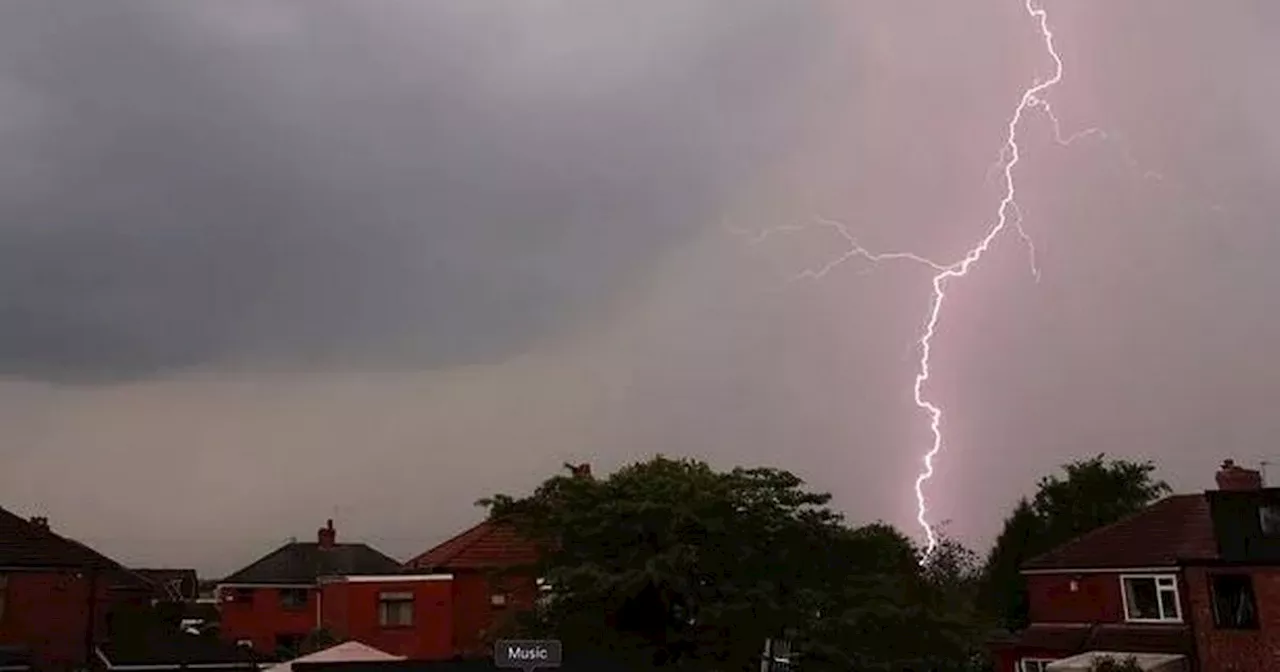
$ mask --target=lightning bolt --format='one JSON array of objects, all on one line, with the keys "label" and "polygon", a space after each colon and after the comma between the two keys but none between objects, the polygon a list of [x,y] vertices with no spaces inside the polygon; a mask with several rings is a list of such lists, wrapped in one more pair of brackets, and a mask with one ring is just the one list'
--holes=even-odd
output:
[{"label": "lightning bolt", "polygon": [[[1041,96],[1062,80],[1064,69],[1063,62],[1054,45],[1054,34],[1049,26],[1047,11],[1032,0],[1025,0],[1025,9],[1038,25],[1045,47],[1054,64],[1054,74],[1046,80],[1034,83],[1024,91],[1007,125],[1007,131],[1002,158],[1007,158],[1003,166],[1004,193],[996,212],[996,220],[984,236],[956,263],[939,271],[932,279],[933,292],[923,333],[918,342],[920,349],[919,365],[913,388],[913,395],[916,405],[928,414],[932,445],[923,457],[924,469],[917,477],[914,486],[917,503],[917,521],[926,534],[927,544],[923,559],[927,560],[938,547],[937,533],[927,520],[928,509],[923,485],[934,476],[934,460],[943,448],[942,409],[926,397],[924,387],[929,380],[933,340],[947,295],[947,285],[950,280],[964,277],[982,258],[997,237],[1010,225],[1010,210],[1017,216],[1015,169],[1021,159],[1021,148],[1018,141],[1018,130],[1026,111],[1039,106],[1053,121],[1056,138],[1066,145],[1090,132],[1086,131],[1069,138],[1062,138],[1059,123],[1051,108]],[[1013,224],[1025,241],[1031,241],[1021,226],[1021,216]],[[1033,271],[1038,275],[1033,260]]]},{"label": "lightning bolt", "polygon": [[[943,264],[911,252],[874,252],[863,247],[844,225],[831,220],[818,220],[817,224],[833,229],[848,245],[846,252],[820,267],[803,271],[791,279],[819,280],[846,262],[857,259],[874,264],[891,261],[907,261],[925,266],[935,271],[931,281],[932,292],[921,333],[916,342],[919,358],[913,386],[913,401],[927,416],[932,443],[923,456],[923,468],[914,482],[917,511],[916,520],[926,535],[927,543],[921,562],[926,563],[939,546],[938,534],[929,521],[925,485],[935,475],[934,460],[944,448],[943,409],[927,397],[925,390],[930,379],[934,340],[951,281],[965,277],[976,267],[998,237],[1008,229],[1013,229],[1028,249],[1032,274],[1038,282],[1040,276],[1034,243],[1022,226],[1023,212],[1017,202],[1015,170],[1022,158],[1018,132],[1027,113],[1033,110],[1040,110],[1051,121],[1055,143],[1066,147],[1086,137],[1109,138],[1105,132],[1092,127],[1066,137],[1053,109],[1044,96],[1063,79],[1064,64],[1056,48],[1046,9],[1032,0],[1024,0],[1025,10],[1038,27],[1046,51],[1053,61],[1053,75],[1046,80],[1037,79],[1023,91],[1007,123],[1005,140],[996,163],[987,173],[988,183],[996,173],[1002,176],[1003,195],[996,209],[994,221],[983,236],[955,263]],[[761,242],[773,234],[806,230],[808,226],[792,225],[767,230],[753,237],[752,243]],[[1131,167],[1136,167],[1136,162],[1126,150],[1126,156]],[[1143,177],[1161,179],[1159,174],[1146,172]]]}]

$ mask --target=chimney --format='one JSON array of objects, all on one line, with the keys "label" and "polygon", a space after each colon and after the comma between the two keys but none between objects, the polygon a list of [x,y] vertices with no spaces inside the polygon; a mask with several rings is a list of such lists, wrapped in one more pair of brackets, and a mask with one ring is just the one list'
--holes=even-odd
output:
[{"label": "chimney", "polygon": [[1231,459],[1225,459],[1216,475],[1216,480],[1219,490],[1226,491],[1255,491],[1264,488],[1260,471],[1240,467]]},{"label": "chimney", "polygon": [[336,529],[335,531],[333,520],[328,519],[325,527],[318,530],[318,542],[320,547],[326,549],[333,548],[336,543]]},{"label": "chimney", "polygon": [[29,519],[29,522],[34,526],[43,531],[49,531],[50,528],[48,518],[41,516],[34,516]]}]

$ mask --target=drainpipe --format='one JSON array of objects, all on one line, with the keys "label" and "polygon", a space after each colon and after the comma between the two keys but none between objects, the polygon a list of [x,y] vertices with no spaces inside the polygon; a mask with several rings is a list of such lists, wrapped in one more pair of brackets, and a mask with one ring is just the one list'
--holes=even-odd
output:
[{"label": "drainpipe", "polygon": [[97,598],[99,571],[93,567],[89,572],[89,590],[86,631],[85,636],[85,650],[83,663],[87,669],[96,645]]},{"label": "drainpipe", "polygon": [[[1196,628],[1196,622],[1190,611],[1189,590],[1179,590],[1179,607],[1186,623],[1190,641],[1190,658],[1188,668],[1193,671],[1200,670],[1202,665]],[[1179,588],[1190,585],[1188,579],[1188,564],[1181,564],[1179,568],[1179,580],[1181,584]],[[1208,581],[1207,571],[1205,577]]]},{"label": "drainpipe", "polygon": [[1089,651],[1093,640],[1102,624],[1102,621],[1093,621],[1088,624],[1089,626],[1082,641],[1076,648],[1073,655],[1085,653]]}]

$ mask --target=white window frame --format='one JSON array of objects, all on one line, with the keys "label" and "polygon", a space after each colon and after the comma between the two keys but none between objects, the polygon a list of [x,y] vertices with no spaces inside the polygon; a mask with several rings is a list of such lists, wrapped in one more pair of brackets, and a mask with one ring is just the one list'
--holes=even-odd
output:
[{"label": "white window frame", "polygon": [[[1179,578],[1177,574],[1171,573],[1151,573],[1147,574],[1122,574],[1119,578],[1119,587],[1121,594],[1125,620],[1131,623],[1183,623],[1183,617],[1180,600],[1181,594]],[[1155,618],[1137,618],[1132,616],[1125,583],[1136,580],[1149,580],[1155,582],[1158,605],[1162,616]],[[1173,594],[1172,605],[1172,617],[1163,616],[1168,613],[1164,594],[1171,589]],[[1161,584],[1168,581],[1166,585]]]},{"label": "white window frame", "polygon": [[[1058,659],[1042,658],[1023,658],[1019,660],[1017,672],[1045,672],[1045,668],[1048,664],[1056,661]],[[1030,667],[1034,665],[1037,667]]]},{"label": "white window frame", "polygon": [[[381,592],[378,596],[378,611],[379,627],[384,629],[391,628],[410,628],[415,626],[416,618],[416,597],[412,591],[396,592]],[[407,617],[407,622],[402,622],[396,619],[395,616]],[[407,613],[399,612],[407,606]]]}]

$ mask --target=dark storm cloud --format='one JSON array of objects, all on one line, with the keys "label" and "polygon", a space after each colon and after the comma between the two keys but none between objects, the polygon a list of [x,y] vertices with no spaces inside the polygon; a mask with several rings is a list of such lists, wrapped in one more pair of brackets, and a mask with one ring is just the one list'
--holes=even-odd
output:
[{"label": "dark storm cloud", "polygon": [[[784,280],[843,254],[840,237],[819,227],[752,246],[723,232],[838,219],[869,248],[957,260],[991,222],[1002,194],[987,174],[1020,93],[1053,66],[1022,0],[853,2],[551,0],[536,2],[128,0],[6,0],[0,11],[0,369],[37,378],[118,379],[92,387],[0,378],[0,506],[53,519],[55,526],[125,561],[225,572],[335,516],[342,534],[405,558],[475,522],[477,496],[527,491],[565,461],[592,461],[601,472],[656,452],[705,458],[720,466],[770,464],[795,470],[859,523],[883,518],[916,533],[914,483],[932,436],[911,395],[931,270],[914,265],[846,264],[816,283]],[[1067,73],[1049,97],[1067,134],[1094,125],[1107,133],[1060,148],[1039,111],[1023,119],[1017,195],[1042,277],[1031,276],[1026,245],[1008,231],[964,280],[952,281],[935,338],[928,395],[943,408],[946,443],[927,488],[930,516],[982,550],[1016,500],[1062,462],[1099,453],[1152,460],[1180,492],[1209,487],[1220,459],[1276,462],[1279,314],[1275,309],[1280,168],[1278,44],[1266,30],[1276,3],[1152,0],[1046,0]]]},{"label": "dark storm cloud", "polygon": [[707,6],[669,4],[639,15],[616,2],[610,12],[551,5],[538,12],[441,3],[33,2],[0,4],[0,373],[59,378],[134,376],[217,361],[246,360],[293,366],[317,359],[430,366],[502,357],[549,336],[620,290],[657,255],[692,233],[722,193],[785,144],[788,131],[776,114],[807,40],[822,32],[819,13],[762,2],[737,2],[731,15]]}]

